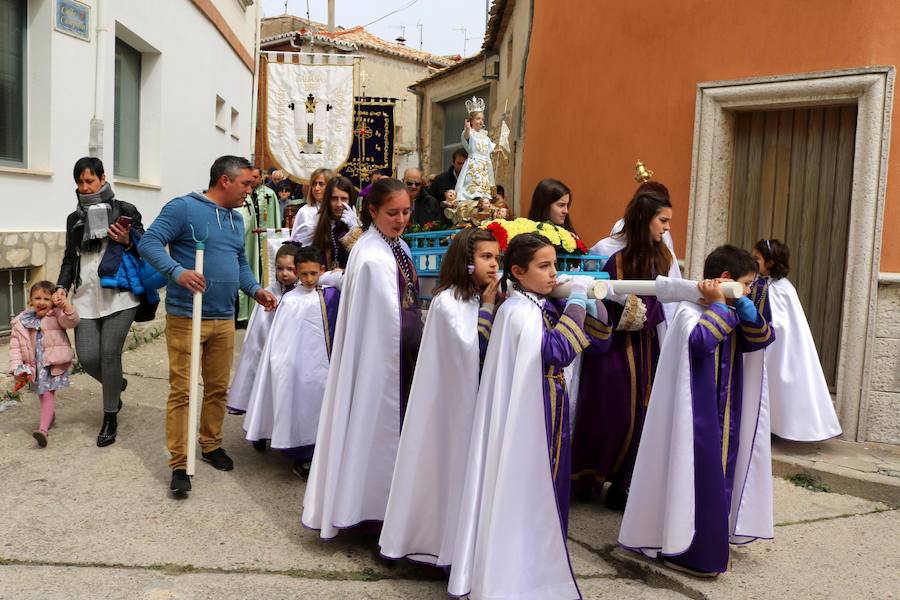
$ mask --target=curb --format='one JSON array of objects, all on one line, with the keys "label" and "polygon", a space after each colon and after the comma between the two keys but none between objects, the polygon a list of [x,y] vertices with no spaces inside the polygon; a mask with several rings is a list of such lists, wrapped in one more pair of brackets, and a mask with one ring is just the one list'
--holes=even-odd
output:
[{"label": "curb", "polygon": [[900,508],[900,478],[857,470],[828,463],[789,455],[778,455],[773,453],[772,472],[774,476],[788,479],[799,473],[807,474],[829,487],[831,492],[846,494],[869,500],[881,502],[892,508]]},{"label": "curb", "polygon": [[610,552],[610,559],[639,575],[644,579],[646,584],[651,587],[667,589],[683,595],[693,600],[709,600],[709,595],[699,588],[697,584],[716,580],[703,580],[684,575],[666,567],[657,559],[652,559],[643,555],[617,547]]}]

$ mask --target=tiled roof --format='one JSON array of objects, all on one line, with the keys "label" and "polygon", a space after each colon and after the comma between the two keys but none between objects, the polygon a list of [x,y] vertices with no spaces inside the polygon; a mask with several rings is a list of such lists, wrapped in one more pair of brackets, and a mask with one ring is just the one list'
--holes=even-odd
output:
[{"label": "tiled roof", "polygon": [[444,77],[462,69],[467,66],[480,61],[484,59],[484,52],[480,51],[479,53],[460,60],[454,64],[437,71],[410,85],[409,88],[411,89]]},{"label": "tiled roof", "polygon": [[326,25],[294,17],[294,20],[301,25],[300,29],[262,38],[261,43],[262,48],[291,39],[297,34],[304,35],[311,35],[315,43],[331,45],[340,49],[352,51],[362,48],[370,49],[383,54],[437,67],[447,67],[458,61],[460,57],[446,57],[415,49],[399,43],[387,41],[373,34],[362,27],[355,27],[348,29],[339,27],[333,32],[328,32]]},{"label": "tiled roof", "polygon": [[503,17],[508,5],[511,9],[515,4],[515,0],[493,0],[492,4],[489,10],[489,18],[486,27],[483,49],[492,49],[502,31],[500,26],[503,25]]}]

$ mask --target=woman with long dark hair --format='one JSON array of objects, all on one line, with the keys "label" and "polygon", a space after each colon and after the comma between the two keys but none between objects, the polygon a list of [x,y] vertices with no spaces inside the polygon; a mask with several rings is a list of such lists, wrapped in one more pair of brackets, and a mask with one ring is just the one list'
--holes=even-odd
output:
[{"label": "woman with long dark hair", "polygon": [[537,222],[542,222],[546,221],[562,227],[574,234],[576,233],[569,214],[572,202],[572,194],[570,189],[562,182],[556,179],[547,178],[540,181],[534,190],[527,218]]},{"label": "woman with long dark hair", "polygon": [[362,233],[354,210],[357,194],[351,180],[338,174],[327,183],[321,211],[312,236],[311,244],[323,254],[328,269],[346,268],[352,246]]},{"label": "woman with long dark hair", "polygon": [[[619,303],[610,303],[613,322],[616,328],[611,349],[602,356],[585,354],[582,367],[573,450],[573,474],[576,497],[588,501],[594,491],[600,492],[606,480],[612,484],[606,495],[606,507],[617,510],[624,509],[660,349],[657,326],[665,321],[662,305],[654,296],[629,295]],[[655,279],[658,274],[667,274],[674,259],[663,239],[672,217],[672,209],[667,190],[660,184],[648,181],[639,187],[626,209],[623,229],[618,238],[608,238],[599,244],[598,254],[610,256],[603,269],[611,279]]]},{"label": "woman with long dark hair", "polygon": [[117,415],[122,406],[121,395],[128,383],[122,376],[122,351],[125,340],[140,304],[137,296],[131,290],[101,285],[101,270],[105,280],[115,279],[125,253],[137,254],[136,246],[144,231],[140,213],[134,205],[117,199],[106,178],[102,160],[92,157],[83,157],[75,163],[73,175],[76,183],[77,208],[67,218],[65,251],[55,293],[56,297],[65,298],[73,288],[72,302],[82,319],[75,330],[75,345],[79,362],[90,376],[101,383],[103,391],[103,421],[96,443],[101,448],[115,442],[117,434]]},{"label": "woman with long dark hair", "polygon": [[362,221],[366,230],[353,247],[345,270],[325,394],[320,415],[316,447],[305,495],[302,522],[325,538],[335,537],[339,529],[355,526],[366,521],[383,521],[398,447],[400,434],[423,327],[418,292],[418,278],[409,248],[401,237],[411,217],[411,199],[405,185],[397,179],[385,178],[375,182],[363,208]]}]

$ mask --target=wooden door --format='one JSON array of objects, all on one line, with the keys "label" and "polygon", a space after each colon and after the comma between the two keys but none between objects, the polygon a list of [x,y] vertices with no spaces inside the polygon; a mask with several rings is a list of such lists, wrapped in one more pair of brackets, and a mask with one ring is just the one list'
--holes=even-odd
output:
[{"label": "wooden door", "polygon": [[810,325],[828,385],[833,392],[836,378],[847,246],[857,110],[855,105],[735,113],[735,157],[730,211],[729,242],[749,250],[759,239],[772,238],[785,241],[791,252],[789,279],[796,288]]}]

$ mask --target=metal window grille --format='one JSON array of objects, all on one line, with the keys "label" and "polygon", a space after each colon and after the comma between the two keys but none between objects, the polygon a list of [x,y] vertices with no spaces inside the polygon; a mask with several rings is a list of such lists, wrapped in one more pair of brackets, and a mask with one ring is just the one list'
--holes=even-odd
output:
[{"label": "metal window grille", "polygon": [[16,269],[0,269],[0,314],[2,314],[2,321],[0,321],[0,336],[6,336],[11,332],[10,321],[28,306],[28,294],[27,285],[29,274],[29,269],[25,268]]}]

